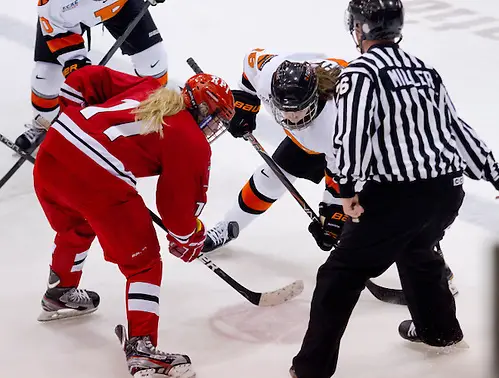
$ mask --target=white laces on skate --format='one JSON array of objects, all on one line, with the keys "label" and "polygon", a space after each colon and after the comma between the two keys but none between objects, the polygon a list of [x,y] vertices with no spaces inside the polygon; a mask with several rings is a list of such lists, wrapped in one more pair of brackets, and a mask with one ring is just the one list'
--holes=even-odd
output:
[{"label": "white laces on skate", "polygon": [[91,301],[91,299],[88,294],[86,290],[82,289],[76,289],[76,288],[71,290],[68,294],[68,298],[70,302],[77,303],[87,303]]},{"label": "white laces on skate", "polygon": [[152,344],[149,337],[145,337],[141,340],[144,342],[146,348],[153,354],[166,356],[167,354],[164,352],[158,349],[157,348],[157,347]]},{"label": "white laces on skate", "polygon": [[413,322],[411,322],[408,332],[408,336],[411,337],[417,337],[417,334],[415,326]]},{"label": "white laces on skate", "polygon": [[46,131],[44,128],[35,121],[33,121],[33,124],[26,124],[24,125],[28,130],[24,132],[24,136],[32,143],[42,134]]},{"label": "white laces on skate", "polygon": [[227,242],[228,236],[228,222],[224,221],[217,223],[212,229],[211,229],[207,231],[207,235],[213,242],[216,247],[222,245]]}]

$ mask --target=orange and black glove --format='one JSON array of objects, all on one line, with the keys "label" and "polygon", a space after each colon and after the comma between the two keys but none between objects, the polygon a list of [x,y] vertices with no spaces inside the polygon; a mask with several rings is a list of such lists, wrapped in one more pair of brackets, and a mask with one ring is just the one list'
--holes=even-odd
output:
[{"label": "orange and black glove", "polygon": [[342,206],[337,204],[328,204],[322,201],[319,205],[319,213],[322,224],[315,221],[311,222],[308,229],[316,241],[317,245],[324,251],[329,251],[334,247],[335,247],[341,234],[343,227],[348,218],[348,216],[344,214]]},{"label": "orange and black glove", "polygon": [[90,60],[90,59],[86,58],[71,59],[65,62],[63,69],[63,74],[65,78],[67,78],[69,74],[85,66],[90,65],[92,64]]},{"label": "orange and black glove", "polygon": [[231,90],[234,97],[235,105],[235,115],[231,120],[227,131],[234,137],[237,138],[243,137],[246,133],[254,131],[256,127],[256,116],[259,112],[261,101],[256,95],[240,90]]}]

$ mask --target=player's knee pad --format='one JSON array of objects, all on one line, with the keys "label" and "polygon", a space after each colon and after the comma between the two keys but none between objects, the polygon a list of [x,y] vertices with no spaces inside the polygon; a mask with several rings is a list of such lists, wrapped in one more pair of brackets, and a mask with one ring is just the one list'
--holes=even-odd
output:
[{"label": "player's knee pad", "polygon": [[166,49],[163,42],[160,42],[139,53],[132,55],[131,58],[136,74],[141,77],[150,76],[156,78],[162,85],[166,85],[168,80],[168,66]]},{"label": "player's knee pad", "polygon": [[46,119],[50,121],[57,115],[59,107],[59,102],[58,98],[60,88],[64,80],[61,70],[61,66],[56,64],[43,62],[35,62],[35,66],[32,72],[31,83],[32,92],[31,94],[31,98],[34,115],[40,114]]}]

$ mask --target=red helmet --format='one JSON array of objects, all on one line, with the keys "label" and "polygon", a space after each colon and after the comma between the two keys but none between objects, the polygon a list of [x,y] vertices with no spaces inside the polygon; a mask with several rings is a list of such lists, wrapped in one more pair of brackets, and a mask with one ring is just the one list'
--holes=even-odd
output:
[{"label": "red helmet", "polygon": [[182,91],[186,107],[191,110],[210,143],[220,136],[227,128],[231,119],[235,115],[234,100],[231,90],[225,81],[214,75],[202,73],[194,76],[188,79]]}]

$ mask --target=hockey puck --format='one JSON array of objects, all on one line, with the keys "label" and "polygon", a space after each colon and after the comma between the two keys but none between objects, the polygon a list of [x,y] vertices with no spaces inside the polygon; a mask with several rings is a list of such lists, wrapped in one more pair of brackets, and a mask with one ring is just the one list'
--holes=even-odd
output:
[{"label": "hockey puck", "polygon": [[233,221],[230,221],[228,225],[228,230],[229,236],[233,239],[237,238],[239,234],[239,226],[237,222]]}]

